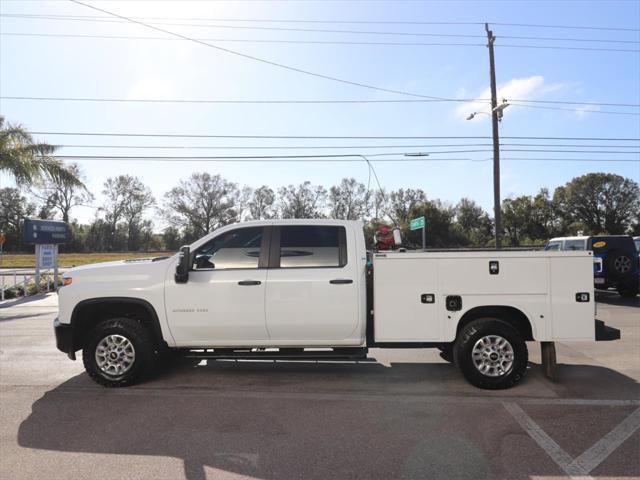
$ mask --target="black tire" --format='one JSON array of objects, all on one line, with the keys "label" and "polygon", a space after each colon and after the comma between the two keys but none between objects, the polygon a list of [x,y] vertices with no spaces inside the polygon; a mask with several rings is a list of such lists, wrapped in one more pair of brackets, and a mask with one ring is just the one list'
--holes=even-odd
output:
[{"label": "black tire", "polygon": [[[453,349],[455,362],[466,379],[474,386],[484,389],[504,389],[512,387],[524,377],[528,363],[528,352],[526,344],[520,332],[508,323],[494,318],[481,318],[473,321],[466,325],[459,334]],[[497,376],[490,376],[480,372],[473,360],[472,354],[474,347],[479,340],[488,336],[498,336],[508,341],[513,351],[513,361],[507,371]]]},{"label": "black tire", "polygon": [[612,278],[619,279],[630,278],[633,274],[633,260],[632,255],[622,250],[615,249],[608,252],[606,261],[607,267],[607,272]]},{"label": "black tire", "polygon": [[[149,330],[135,320],[127,318],[115,318],[102,321],[87,336],[83,349],[83,361],[86,372],[95,382],[106,387],[122,387],[131,385],[140,381],[151,371],[156,356],[154,343]],[[104,371],[99,367],[96,357],[96,348],[101,341],[111,335],[117,335],[123,337],[129,341],[133,347],[134,359],[128,369],[121,374],[111,374]]]}]

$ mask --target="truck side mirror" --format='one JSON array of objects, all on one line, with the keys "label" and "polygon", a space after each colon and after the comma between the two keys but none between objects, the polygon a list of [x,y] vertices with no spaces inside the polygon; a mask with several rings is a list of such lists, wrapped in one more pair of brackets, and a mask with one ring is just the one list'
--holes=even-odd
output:
[{"label": "truck side mirror", "polygon": [[189,275],[190,266],[191,259],[190,250],[190,246],[182,246],[180,250],[174,278],[176,283],[187,283]]}]

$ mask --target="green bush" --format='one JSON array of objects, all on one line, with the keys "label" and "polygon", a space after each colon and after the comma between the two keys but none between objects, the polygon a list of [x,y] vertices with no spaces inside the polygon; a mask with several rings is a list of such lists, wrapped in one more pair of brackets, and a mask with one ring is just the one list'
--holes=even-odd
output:
[{"label": "green bush", "polygon": [[[4,290],[4,296],[5,300],[19,298],[25,296],[25,291],[24,284],[17,284],[19,285],[12,286]],[[36,292],[36,287],[35,282],[27,283],[27,295],[34,295]],[[47,280],[41,280],[40,285],[41,285],[40,292],[47,292]],[[49,291],[52,292],[56,291],[55,283],[53,280],[49,280]],[[59,286],[63,285],[59,281]]]}]

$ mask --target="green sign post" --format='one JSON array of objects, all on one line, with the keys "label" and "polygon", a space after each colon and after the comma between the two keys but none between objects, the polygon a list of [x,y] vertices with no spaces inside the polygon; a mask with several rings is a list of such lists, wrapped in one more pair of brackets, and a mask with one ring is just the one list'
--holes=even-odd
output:
[{"label": "green sign post", "polygon": [[410,220],[410,230],[415,230],[422,229],[422,250],[426,252],[426,246],[425,227],[426,225],[424,216]]}]

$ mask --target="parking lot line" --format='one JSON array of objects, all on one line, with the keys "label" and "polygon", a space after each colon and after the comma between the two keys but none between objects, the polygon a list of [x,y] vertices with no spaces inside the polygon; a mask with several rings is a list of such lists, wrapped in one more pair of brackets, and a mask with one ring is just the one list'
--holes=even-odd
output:
[{"label": "parking lot line", "polygon": [[572,462],[572,465],[579,466],[583,471],[591,472],[640,427],[640,408],[637,409],[610,432],[603,437],[591,447]]},{"label": "parking lot line", "polygon": [[566,452],[518,405],[514,402],[502,402],[505,408],[527,433],[551,458],[562,470],[572,477],[579,475],[585,477],[589,472],[579,470],[579,466],[571,468],[573,458]]},{"label": "parking lot line", "polygon": [[640,428],[640,408],[637,409],[612,430],[579,456],[575,460],[559,445],[515,402],[502,402],[505,408],[525,431],[550,457],[566,474],[575,479],[587,480],[593,478],[588,475],[636,431]]}]

